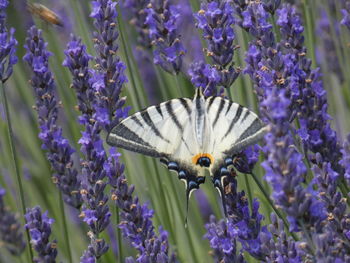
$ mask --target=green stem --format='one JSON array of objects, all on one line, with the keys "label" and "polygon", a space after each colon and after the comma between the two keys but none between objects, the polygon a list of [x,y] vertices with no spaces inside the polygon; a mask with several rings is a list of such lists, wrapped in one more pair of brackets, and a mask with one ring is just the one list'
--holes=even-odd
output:
[{"label": "green stem", "polygon": [[63,226],[63,233],[66,246],[66,248],[68,255],[68,260],[70,263],[74,262],[72,260],[72,257],[70,243],[68,235],[68,230],[66,218],[65,209],[61,191],[59,191],[59,205],[61,213],[60,213]]},{"label": "green stem", "polygon": [[[117,226],[117,234],[118,250],[118,262],[121,263],[123,262],[122,245],[122,242],[121,231]],[[119,226],[120,220],[119,210],[117,206],[115,206],[116,218],[116,225]]]},{"label": "green stem", "polygon": [[[15,172],[19,191],[20,195],[21,211],[22,220],[24,220],[24,216],[26,212],[26,208],[23,188],[22,179],[19,173],[19,169],[18,158],[15,146],[13,139],[14,137],[13,132],[10,115],[7,98],[5,90],[5,85],[2,81],[1,84],[1,93],[6,116],[8,133],[10,146],[11,150],[11,154],[13,159]],[[26,227],[26,236],[28,247],[29,253],[27,253],[27,257],[29,257],[29,261],[27,262],[33,262],[33,253],[31,247],[29,246],[30,242],[30,238],[28,229]]]},{"label": "green stem", "polygon": [[[266,191],[262,185],[260,181],[256,175],[252,172],[251,174],[254,180],[265,197],[266,199],[269,203],[277,215],[279,217],[280,217],[284,224],[288,232],[289,232],[289,225],[287,221],[283,215],[281,213],[276,207]],[[295,233],[290,232],[294,240],[298,240],[297,235],[296,237]]]},{"label": "green stem", "polygon": [[184,93],[182,89],[181,88],[179,80],[179,75],[177,74],[175,75],[174,75],[177,88],[179,92],[181,97],[183,97],[183,93]]},{"label": "green stem", "polygon": [[247,176],[244,176],[244,179],[246,186],[248,197],[249,203],[251,207],[252,205],[252,194],[249,182],[248,183],[248,179]]},{"label": "green stem", "polygon": [[300,220],[300,224],[301,226],[302,232],[306,238],[308,245],[310,254],[314,256],[315,254],[315,247],[309,232],[306,228],[304,223],[303,220]]}]

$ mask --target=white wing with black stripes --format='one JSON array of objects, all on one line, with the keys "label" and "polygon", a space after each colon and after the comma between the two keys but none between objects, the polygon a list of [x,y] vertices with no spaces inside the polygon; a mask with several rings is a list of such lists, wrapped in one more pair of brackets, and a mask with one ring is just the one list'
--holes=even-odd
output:
[{"label": "white wing with black stripes", "polygon": [[265,126],[255,113],[240,105],[229,100],[219,97],[210,97],[206,99],[206,109],[209,121],[211,124],[212,132],[215,136],[214,139],[212,152],[215,158],[220,160],[220,157],[225,157],[230,156],[255,143],[262,138],[266,131],[266,127]]},{"label": "white wing with black stripes", "polygon": [[108,144],[157,158],[175,159],[178,161],[185,160],[191,160],[191,153],[189,149],[193,147],[192,142],[194,142],[193,134],[191,133],[192,127],[190,119],[192,107],[192,100],[185,98],[180,98],[167,101],[155,106],[151,106],[142,111],[138,112],[124,120],[113,128],[108,136],[107,141]]}]

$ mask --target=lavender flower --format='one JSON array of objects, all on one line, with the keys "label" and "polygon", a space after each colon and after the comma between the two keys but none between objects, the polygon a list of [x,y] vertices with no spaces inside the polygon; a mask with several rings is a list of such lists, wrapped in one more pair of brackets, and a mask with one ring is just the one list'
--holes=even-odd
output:
[{"label": "lavender flower", "polygon": [[350,185],[350,135],[348,135],[341,151],[343,157],[342,158],[339,163],[339,164],[343,166],[345,171],[344,177],[348,185]]},{"label": "lavender flower", "polygon": [[168,246],[168,234],[160,226],[159,231],[159,235],[156,235],[151,219],[153,216],[153,211],[149,209],[146,204],[141,205],[137,197],[132,197],[134,190],[134,186],[128,187],[125,176],[121,174],[117,179],[112,199],[115,200],[117,206],[122,210],[120,214],[121,216],[121,221],[119,226],[122,231],[123,236],[129,240],[132,246],[138,250],[139,254],[137,258],[137,262],[157,262],[161,263],[170,262],[175,262],[175,258],[174,255],[169,255]]},{"label": "lavender flower", "polygon": [[342,20],[340,21],[341,25],[342,25],[346,26],[350,31],[350,14],[349,9],[350,11],[350,2],[346,1],[345,0],[344,9],[341,10],[341,12],[343,16]]},{"label": "lavender flower", "polygon": [[94,25],[96,30],[93,34],[94,36],[95,48],[98,54],[96,58],[97,66],[98,70],[94,73],[92,81],[94,90],[98,95],[97,107],[96,111],[99,112],[99,121],[107,131],[112,127],[119,122],[121,118],[127,114],[127,109],[124,111],[120,111],[125,102],[125,98],[120,98],[120,94],[122,86],[127,80],[124,74],[125,66],[124,64],[116,54],[118,49],[117,39],[119,35],[116,29],[116,20],[117,16],[116,7],[117,3],[110,0],[98,0],[96,1],[92,1],[93,9],[90,16],[94,18]]},{"label": "lavender flower", "polygon": [[[320,78],[319,69],[311,70],[311,61],[305,57],[306,49],[303,45],[304,40],[303,31],[304,29],[302,25],[301,20],[295,9],[288,5],[286,5],[278,11],[278,18],[277,23],[281,28],[281,42],[287,57],[290,68],[289,77],[288,81],[292,94],[293,103],[300,116],[300,121],[301,127],[298,132],[299,136],[301,137],[306,148],[314,153],[319,152],[324,160],[331,163],[334,170],[339,173],[343,172],[341,167],[338,164],[341,158],[340,147],[337,141],[336,133],[331,129],[329,121],[330,117],[327,112],[328,103],[327,102],[326,92],[323,87]],[[301,104],[300,101],[307,102]]]},{"label": "lavender flower", "polygon": [[195,16],[197,20],[197,27],[203,30],[203,37],[207,40],[208,48],[206,51],[207,56],[211,57],[220,75],[220,84],[226,88],[230,87],[237,77],[238,77],[240,70],[234,68],[232,60],[233,58],[235,47],[233,42],[235,38],[235,35],[232,26],[234,25],[233,10],[230,1],[213,0],[206,4],[202,3],[201,8]]},{"label": "lavender flower", "polygon": [[242,10],[242,27],[253,35],[255,38],[250,45],[246,60],[248,64],[245,70],[253,79],[260,103],[261,111],[266,121],[270,122],[270,131],[265,137],[266,142],[265,151],[267,158],[262,164],[266,171],[265,177],[274,190],[273,196],[277,205],[287,213],[287,218],[290,224],[290,231],[300,231],[300,222],[309,226],[315,227],[319,232],[321,222],[326,216],[324,206],[318,199],[316,194],[310,194],[308,190],[302,187],[305,178],[306,168],[302,160],[302,156],[297,150],[291,132],[292,128],[290,121],[295,117],[294,100],[300,94],[288,80],[285,76],[290,76],[293,69],[291,54],[284,55],[280,50],[280,44],[276,43],[272,31],[272,27],[268,20],[269,16],[265,10],[261,3],[251,3]]},{"label": "lavender flower", "polygon": [[201,61],[197,62],[192,63],[188,72],[191,78],[191,81],[195,87],[201,87],[205,96],[209,96],[216,95],[217,93],[216,88],[218,84],[219,84],[221,79],[220,74],[216,68],[212,66]]},{"label": "lavender flower", "polygon": [[8,32],[5,25],[6,19],[6,13],[5,9],[6,9],[9,3],[7,0],[2,0],[0,4],[0,77],[2,82],[5,83],[6,81],[11,75],[13,71],[13,67],[17,62],[17,57],[15,54],[18,41],[14,38],[15,29],[11,27],[9,32]]},{"label": "lavender flower", "polygon": [[213,250],[213,255],[216,262],[223,262],[227,263],[232,262],[245,262],[242,254],[237,255],[237,244],[236,246],[237,238],[237,234],[238,230],[233,226],[231,222],[226,223],[223,219],[217,222],[214,216],[210,216],[210,222],[205,225],[207,232],[204,237],[208,239],[210,243],[210,245]]},{"label": "lavender flower", "polygon": [[5,205],[3,198],[6,192],[0,185],[0,239],[4,242],[3,246],[12,254],[17,256],[21,255],[25,248],[26,244],[23,238],[23,234],[21,230],[22,227],[14,213],[11,212]]},{"label": "lavender flower", "polygon": [[27,212],[25,216],[26,222],[25,226],[29,231],[31,238],[31,243],[33,247],[38,254],[36,258],[34,258],[34,262],[51,263],[56,262],[57,250],[57,244],[56,240],[50,242],[49,240],[51,233],[51,224],[55,221],[47,216],[47,210],[43,215],[39,206],[38,206],[31,209],[27,209]]},{"label": "lavender flower", "polygon": [[53,76],[48,66],[48,59],[52,54],[46,50],[47,43],[44,42],[41,31],[34,26],[28,30],[25,48],[27,52],[23,59],[27,62],[33,71],[33,75],[30,81],[36,96],[36,109],[38,114],[40,129],[39,137],[43,143],[42,148],[48,151],[46,155],[54,171],[53,178],[54,182],[63,194],[66,203],[74,207],[79,208],[82,202],[80,192],[79,194],[80,183],[77,170],[73,168],[73,164],[72,155],[74,151],[69,144],[68,140],[63,137],[61,128],[56,123],[58,116],[58,104],[55,93],[55,85]]},{"label": "lavender flower", "polygon": [[148,27],[150,39],[152,40],[152,45],[154,45],[154,63],[161,66],[165,70],[171,73],[177,74],[180,72],[182,65],[182,57],[186,51],[181,43],[179,34],[178,33],[177,25],[180,14],[177,6],[173,4],[171,0],[160,1],[154,0],[150,0],[147,10],[147,17],[145,22]]},{"label": "lavender flower", "polygon": [[225,199],[228,218],[227,222],[222,220],[217,223],[215,222],[215,218],[211,218],[211,223],[206,225],[207,231],[205,237],[210,240],[210,244],[214,251],[215,258],[219,261],[224,260],[224,262],[243,262],[242,254],[236,255],[236,242],[238,241],[242,244],[242,249],[246,251],[254,257],[260,260],[264,259],[268,254],[267,250],[263,250],[262,244],[268,239],[270,235],[265,227],[261,227],[261,223],[263,216],[258,212],[259,204],[257,200],[253,200],[252,209],[251,212],[244,191],[240,192],[237,191],[237,182],[235,178],[236,174],[232,169],[231,175],[224,178]]},{"label": "lavender flower", "polygon": [[84,126],[85,129],[79,142],[81,145],[81,151],[84,155],[84,159],[81,159],[82,173],[81,191],[83,202],[82,211],[80,215],[90,228],[89,235],[91,242],[88,248],[84,253],[82,260],[90,260],[101,257],[108,249],[108,246],[103,239],[99,239],[99,234],[108,226],[111,214],[107,205],[108,197],[104,192],[106,185],[105,179],[107,174],[103,167],[108,159],[103,147],[103,142],[99,134],[103,127],[100,122],[96,120],[96,113],[95,109],[97,101],[91,80],[88,64],[91,57],[86,53],[86,48],[81,41],[73,36],[70,42],[69,42],[65,51],[66,58],[63,65],[69,68],[73,76],[73,82],[72,87],[76,90],[78,99],[78,107],[82,114],[80,121]]},{"label": "lavender flower", "polygon": [[304,242],[295,242],[292,237],[287,235],[284,229],[284,225],[282,220],[277,218],[276,214],[271,214],[271,223],[269,226],[269,232],[271,233],[271,237],[263,236],[262,249],[267,252],[265,260],[267,262],[305,262],[307,258],[306,257],[307,255],[303,249],[305,249],[306,245]]}]

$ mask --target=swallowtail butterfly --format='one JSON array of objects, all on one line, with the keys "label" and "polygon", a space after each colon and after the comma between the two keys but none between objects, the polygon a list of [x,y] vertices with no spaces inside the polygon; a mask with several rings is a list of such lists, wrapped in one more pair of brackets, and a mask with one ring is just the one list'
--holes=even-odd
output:
[{"label": "swallowtail butterfly", "polygon": [[169,169],[178,172],[178,178],[184,181],[186,189],[187,209],[189,197],[193,190],[198,189],[200,184],[205,183],[205,175],[199,171],[204,168],[209,169],[213,183],[221,195],[225,214],[226,210],[223,185],[223,179],[230,174],[227,167],[233,164],[232,156],[241,151],[246,147],[255,143],[263,136],[267,128],[255,113],[236,103],[218,96],[213,96],[205,98],[201,90],[197,89],[193,100],[186,98],[173,99],[147,108],[128,117],[113,127],[107,138],[108,144],[160,159]]}]

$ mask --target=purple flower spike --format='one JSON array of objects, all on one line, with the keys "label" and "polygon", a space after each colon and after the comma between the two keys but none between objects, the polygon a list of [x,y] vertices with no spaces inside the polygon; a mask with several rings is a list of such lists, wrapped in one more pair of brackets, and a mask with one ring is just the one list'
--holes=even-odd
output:
[{"label": "purple flower spike", "polygon": [[57,244],[56,240],[50,242],[49,240],[51,233],[51,224],[55,221],[47,216],[47,210],[43,215],[39,206],[38,206],[31,209],[27,209],[27,212],[25,216],[26,222],[25,226],[29,231],[31,238],[30,242],[35,250],[39,254],[34,260],[35,262],[46,263],[52,263],[56,262],[57,250]]},{"label": "purple flower spike", "polygon": [[127,79],[124,73],[126,67],[117,55],[118,48],[117,39],[119,35],[117,29],[117,17],[116,4],[118,3],[110,0],[98,0],[96,1],[92,1],[93,9],[90,16],[94,18],[94,25],[97,30],[93,33],[95,45],[94,46],[98,55],[96,56],[97,69],[94,73],[93,79],[91,80],[94,84],[93,86],[97,95],[97,103],[96,110],[99,114],[100,122],[107,131],[122,119],[127,112],[119,111],[125,102],[125,98],[121,98],[120,94],[122,86],[127,80]]},{"label": "purple flower spike", "polygon": [[261,222],[264,217],[258,212],[259,206],[258,200],[254,200],[252,206],[252,210],[250,210],[244,191],[240,192],[237,191],[237,181],[235,178],[236,174],[232,169],[230,177],[229,175],[224,179],[226,207],[228,215],[227,221],[222,220],[216,223],[214,218],[211,218],[211,223],[206,225],[207,231],[205,237],[209,239],[211,247],[214,249],[214,255],[218,262],[219,261],[224,260],[224,262],[244,262],[242,255],[236,253],[236,241],[240,242],[243,250],[244,250],[257,259],[262,260],[268,255],[268,251],[264,250],[263,244],[270,239],[270,235],[266,228],[261,226]]},{"label": "purple flower spike", "polygon": [[234,227],[232,223],[226,223],[225,220],[220,220],[218,223],[213,215],[212,217],[211,215],[210,222],[205,225],[207,232],[204,237],[208,239],[210,243],[211,248],[213,249],[212,253],[216,262],[223,262],[227,263],[232,262],[246,262],[244,259],[242,254],[240,252],[237,256],[236,246],[237,238],[237,234],[238,230]]},{"label": "purple flower spike", "polygon": [[267,252],[265,260],[267,262],[296,262],[294,263],[304,262],[305,253],[302,248],[305,248],[305,243],[303,242],[298,243],[293,240],[293,238],[287,235],[284,229],[284,225],[282,220],[277,218],[276,214],[271,214],[271,224],[269,225],[270,237],[266,236],[262,238],[262,249]]},{"label": "purple flower spike", "polygon": [[13,71],[13,67],[18,61],[16,54],[15,56],[16,51],[16,47],[18,43],[14,37],[15,29],[11,27],[8,33],[7,29],[5,25],[6,19],[6,13],[5,9],[6,9],[9,3],[7,0],[3,0],[0,6],[0,78],[3,83],[5,83],[7,79],[11,76]]},{"label": "purple flower spike", "polygon": [[121,216],[121,221],[118,227],[121,229],[123,236],[129,240],[133,247],[134,247],[138,250],[139,254],[137,258],[137,262],[157,262],[162,263],[171,262],[175,262],[175,258],[173,254],[169,256],[168,234],[160,226],[158,236],[155,232],[151,219],[154,213],[152,209],[151,211],[146,204],[142,205],[139,202],[138,198],[132,196],[134,190],[134,186],[128,186],[127,181],[124,175],[120,174],[116,181],[115,188],[112,197],[118,207],[122,210],[120,214]]},{"label": "purple flower spike", "polygon": [[149,32],[149,36],[152,41],[152,45],[154,45],[154,63],[160,65],[165,70],[171,73],[178,74],[182,67],[182,56],[187,52],[180,40],[177,28],[177,24],[180,16],[179,7],[173,4],[171,0],[159,1],[155,0],[151,0],[146,10],[147,16],[145,23],[148,27]]},{"label": "purple flower spike", "polygon": [[201,8],[198,13],[194,15],[197,20],[197,27],[203,30],[203,36],[206,40],[208,45],[206,52],[207,56],[211,57],[215,65],[218,69],[218,72],[220,76],[220,85],[226,88],[229,88],[239,75],[240,69],[234,68],[232,60],[233,58],[235,47],[233,42],[235,38],[235,34],[233,30],[233,26],[235,22],[233,15],[233,9],[231,5],[231,1],[223,0],[213,0],[206,4],[202,3]]},{"label": "purple flower spike", "polygon": [[68,140],[63,137],[61,128],[56,124],[58,116],[58,104],[55,93],[55,85],[53,77],[48,65],[48,60],[51,54],[46,48],[47,44],[43,40],[41,31],[34,26],[28,30],[25,48],[27,52],[23,59],[27,62],[33,72],[30,82],[34,90],[36,98],[36,109],[38,114],[40,129],[39,137],[43,143],[41,147],[47,151],[47,157],[54,171],[53,178],[54,182],[63,194],[65,203],[77,208],[81,206],[82,201],[80,193],[80,182],[77,170],[73,168],[73,164],[72,155],[74,150],[69,144]]},{"label": "purple flower spike", "polygon": [[344,143],[342,151],[341,151],[343,156],[341,161],[339,162],[343,167],[345,171],[344,177],[348,185],[350,185],[350,133],[347,137],[346,141]]},{"label": "purple flower spike", "polygon": [[23,238],[23,234],[21,230],[22,227],[14,213],[10,212],[8,208],[6,207],[3,198],[6,192],[0,185],[0,238],[3,242],[3,246],[12,254],[17,256],[21,255],[25,248],[26,244]]},{"label": "purple flower spike", "polygon": [[221,79],[219,71],[214,67],[201,61],[200,62],[196,62],[192,63],[188,72],[191,78],[193,85],[197,87],[201,87],[205,96],[208,96],[217,95],[217,91],[216,88],[219,83],[220,83]]},{"label": "purple flower spike", "polygon": [[350,3],[347,1],[345,1],[345,8],[341,10],[342,15],[343,17],[341,21],[340,20],[341,25],[342,25],[346,26],[350,31],[350,11],[349,13],[350,7]]}]

